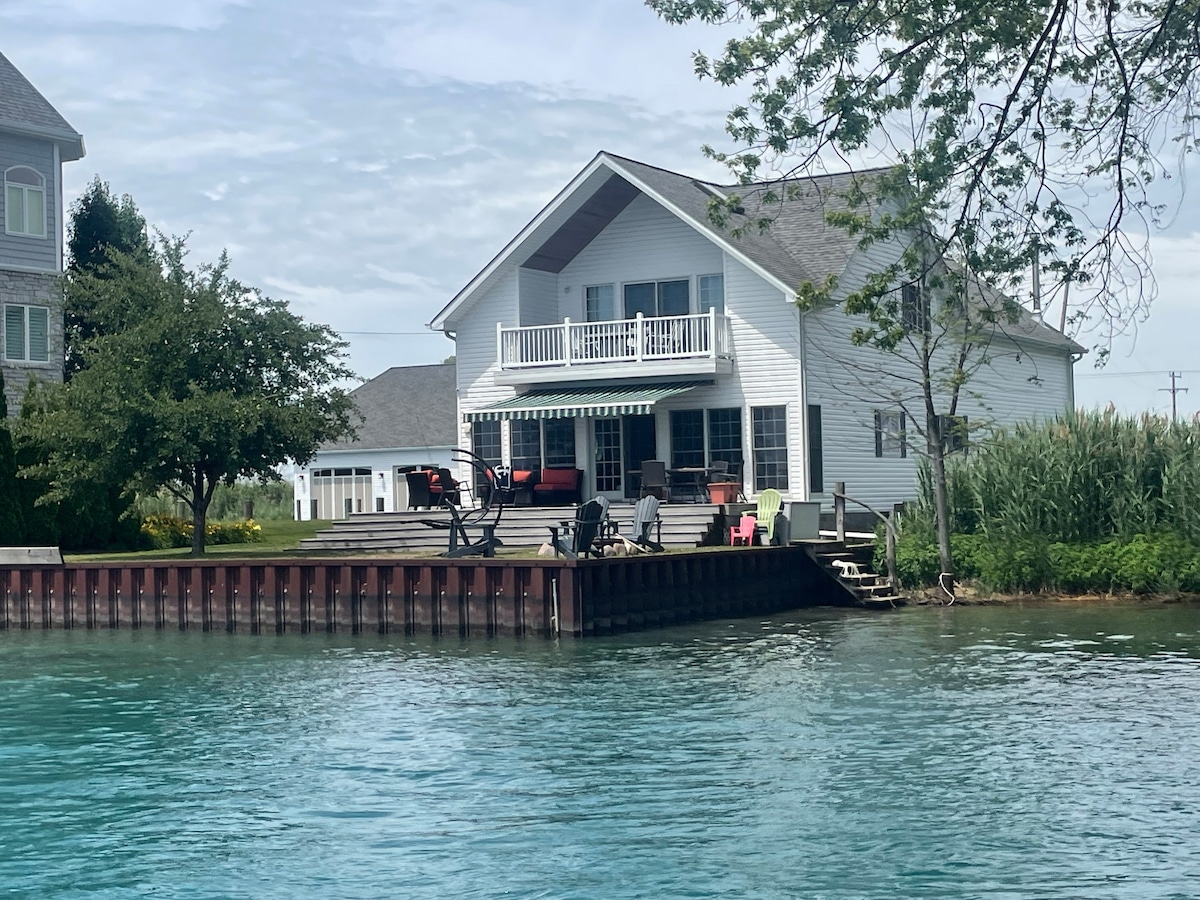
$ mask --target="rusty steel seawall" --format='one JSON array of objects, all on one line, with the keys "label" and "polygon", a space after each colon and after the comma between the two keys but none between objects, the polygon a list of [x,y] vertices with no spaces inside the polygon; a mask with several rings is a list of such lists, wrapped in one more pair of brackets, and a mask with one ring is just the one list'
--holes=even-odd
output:
[{"label": "rusty steel seawall", "polygon": [[0,568],[0,629],[142,628],[267,633],[360,632],[460,635],[598,635],[696,621],[769,613],[832,602],[814,562],[800,546],[665,554],[594,560],[536,559],[303,559],[88,563]]}]

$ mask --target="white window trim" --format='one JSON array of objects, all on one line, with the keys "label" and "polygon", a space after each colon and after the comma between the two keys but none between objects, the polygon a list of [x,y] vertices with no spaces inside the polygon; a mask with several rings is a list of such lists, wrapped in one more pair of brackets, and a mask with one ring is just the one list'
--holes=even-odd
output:
[{"label": "white window trim", "polygon": [[[6,362],[32,367],[51,367],[55,364],[54,353],[50,333],[50,306],[43,304],[18,303],[5,301],[0,307],[0,325],[4,330],[0,347],[3,351],[3,357]],[[46,311],[47,322],[46,331],[46,360],[30,360],[30,346],[29,309],[41,309]],[[23,333],[24,357],[15,359],[8,356],[7,349],[7,309],[19,307],[24,310],[24,328]]]},{"label": "white window trim", "polygon": [[[46,194],[46,177],[30,166],[20,165],[10,167],[4,171],[5,234],[13,236],[35,239],[45,239],[47,235]],[[28,226],[29,190],[35,190],[41,195],[42,217],[42,233],[35,233],[23,230],[19,231],[9,228],[10,217],[7,205],[8,191],[10,187],[20,188],[24,192],[25,226]],[[32,172],[39,180],[39,185],[32,185],[21,182],[9,181],[9,173],[18,170]]]},{"label": "white window trim", "polygon": [[[618,310],[618,293],[616,285],[612,282],[604,283],[588,284],[583,287],[583,317],[585,321],[590,322],[615,321],[623,317],[623,302],[622,309]],[[588,291],[595,288],[603,288],[605,287],[609,288],[613,294],[610,298],[612,315],[607,319],[590,319],[588,313]],[[622,315],[618,316],[619,311]]]},{"label": "white window trim", "polygon": [[696,309],[698,313],[702,313],[706,311],[702,308],[702,290],[701,283],[704,278],[721,278],[721,303],[718,313],[724,316],[726,309],[725,277],[724,272],[714,272],[712,273],[702,273],[696,277]]},{"label": "white window trim", "polygon": [[907,426],[905,413],[901,410],[893,409],[876,409],[875,414],[875,457],[881,459],[903,459],[907,457]]}]

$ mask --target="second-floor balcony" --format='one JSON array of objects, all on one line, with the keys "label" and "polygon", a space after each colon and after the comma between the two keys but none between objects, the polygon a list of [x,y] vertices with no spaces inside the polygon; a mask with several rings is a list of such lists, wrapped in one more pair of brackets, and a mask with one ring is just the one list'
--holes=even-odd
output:
[{"label": "second-floor balcony", "polygon": [[674,316],[646,317],[639,315],[631,319],[578,323],[567,320],[559,324],[508,328],[498,326],[498,355],[502,382],[510,383],[609,377],[626,375],[713,374],[730,371],[733,358],[733,350],[728,317],[711,310],[707,313]]}]

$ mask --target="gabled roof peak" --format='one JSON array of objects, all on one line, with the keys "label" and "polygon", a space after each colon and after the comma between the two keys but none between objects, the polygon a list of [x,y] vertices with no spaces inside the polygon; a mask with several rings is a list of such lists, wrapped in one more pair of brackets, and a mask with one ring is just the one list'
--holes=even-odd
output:
[{"label": "gabled roof peak", "polygon": [[52,140],[58,143],[63,160],[68,161],[82,158],[85,152],[82,137],[6,57],[0,52],[0,131],[4,131]]}]

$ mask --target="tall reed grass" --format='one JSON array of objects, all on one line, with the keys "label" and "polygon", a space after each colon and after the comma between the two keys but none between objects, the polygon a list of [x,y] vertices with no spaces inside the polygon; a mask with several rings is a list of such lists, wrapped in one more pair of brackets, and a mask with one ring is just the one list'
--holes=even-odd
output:
[{"label": "tall reed grass", "polygon": [[[1080,543],[1168,532],[1200,544],[1200,422],[1174,423],[1161,416],[1124,417],[1111,412],[1080,412],[1049,423],[1017,426],[972,443],[970,455],[956,458],[947,466],[952,532],[962,534],[980,533],[1008,541],[1035,539],[1048,542]],[[907,532],[933,536],[933,500],[928,466],[921,472],[920,497],[904,526]]]}]

